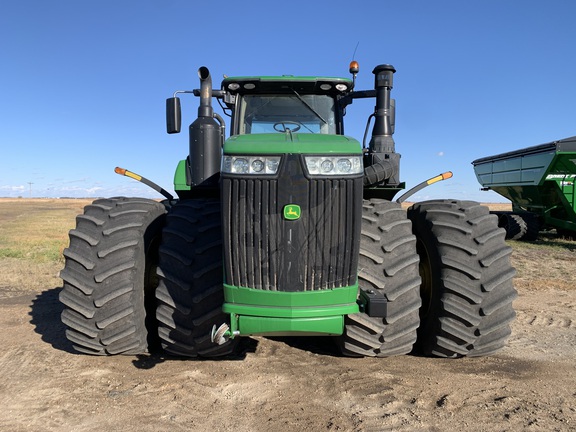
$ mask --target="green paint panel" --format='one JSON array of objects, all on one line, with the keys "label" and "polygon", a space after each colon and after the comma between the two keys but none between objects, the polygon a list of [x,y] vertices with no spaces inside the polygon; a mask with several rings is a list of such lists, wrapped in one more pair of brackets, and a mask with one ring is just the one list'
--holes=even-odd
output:
[{"label": "green paint panel", "polygon": [[345,315],[359,312],[359,307],[356,301],[358,290],[357,285],[338,289],[307,292],[288,292],[266,291],[224,285],[225,302],[223,306],[223,311],[231,315],[231,328],[242,336],[253,335],[342,335]]},{"label": "green paint panel", "polygon": [[224,154],[230,155],[243,154],[247,155],[284,154],[348,154],[346,155],[362,154],[362,148],[360,143],[356,140],[347,136],[337,135],[307,134],[299,134],[295,133],[291,134],[277,133],[279,134],[257,134],[235,135],[227,139],[224,145]]},{"label": "green paint panel", "polygon": [[181,160],[178,164],[174,177],[174,188],[176,191],[181,190],[189,191],[191,188],[186,181],[186,160]]},{"label": "green paint panel", "polygon": [[316,318],[305,318],[295,319],[243,316],[239,316],[238,329],[241,336],[259,335],[276,336],[292,336],[296,335],[303,336],[328,335],[342,335],[344,326],[344,317],[340,315]]},{"label": "green paint panel", "polygon": [[281,292],[265,291],[235,287],[225,285],[224,289],[226,302],[223,306],[223,311],[231,315],[232,328],[239,331],[241,335],[259,334],[264,335],[316,335],[325,334],[338,335],[343,333],[343,320],[345,315],[359,312],[359,307],[356,301],[357,297],[358,287],[354,286],[332,290],[308,292]]},{"label": "green paint panel", "polygon": [[358,304],[355,302],[346,305],[315,307],[284,307],[262,306],[244,305],[225,303],[222,308],[225,313],[234,314],[245,316],[272,317],[295,319],[299,318],[324,317],[334,315],[345,315],[359,312]]},{"label": "green paint panel", "polygon": [[297,292],[266,291],[242,287],[237,287],[224,284],[225,307],[229,304],[276,307],[287,308],[304,308],[330,306],[348,306],[353,304],[357,307],[356,302],[358,291],[358,286],[354,285],[349,287],[339,288],[328,290]]}]

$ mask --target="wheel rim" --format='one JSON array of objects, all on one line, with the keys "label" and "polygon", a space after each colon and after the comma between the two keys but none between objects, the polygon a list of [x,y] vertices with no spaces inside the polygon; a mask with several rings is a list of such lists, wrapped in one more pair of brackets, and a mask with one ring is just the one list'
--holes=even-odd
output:
[{"label": "wheel rim", "polygon": [[417,252],[420,258],[419,267],[419,271],[421,279],[421,285],[420,292],[422,303],[420,311],[420,317],[421,319],[427,316],[431,308],[433,296],[433,285],[432,280],[433,280],[431,263],[429,254],[423,242],[418,238],[416,248],[417,248]]}]

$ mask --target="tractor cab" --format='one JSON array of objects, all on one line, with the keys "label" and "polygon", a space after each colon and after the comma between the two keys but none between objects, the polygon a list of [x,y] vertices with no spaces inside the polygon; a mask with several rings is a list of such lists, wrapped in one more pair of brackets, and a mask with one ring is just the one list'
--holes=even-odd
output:
[{"label": "tractor cab", "polygon": [[315,134],[343,134],[342,120],[343,112],[338,103],[339,99],[353,88],[353,83],[350,79],[334,78],[281,76],[277,77],[226,77],[222,83],[222,89],[225,93],[224,99],[227,106],[232,112],[232,135],[271,133],[289,133],[293,132]]}]

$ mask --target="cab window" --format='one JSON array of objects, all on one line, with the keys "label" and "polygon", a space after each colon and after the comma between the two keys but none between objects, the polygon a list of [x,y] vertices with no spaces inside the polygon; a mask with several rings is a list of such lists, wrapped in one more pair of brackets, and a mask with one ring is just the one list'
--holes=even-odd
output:
[{"label": "cab window", "polygon": [[278,95],[244,95],[239,102],[239,117],[238,122],[239,134],[284,133],[288,131],[302,133],[336,134],[335,121],[335,102],[332,97],[325,95],[318,95],[280,94]]}]

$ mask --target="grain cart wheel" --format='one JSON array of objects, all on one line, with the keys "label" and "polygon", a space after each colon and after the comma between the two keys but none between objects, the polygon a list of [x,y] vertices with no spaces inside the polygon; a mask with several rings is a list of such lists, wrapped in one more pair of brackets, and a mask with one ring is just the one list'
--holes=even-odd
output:
[{"label": "grain cart wheel", "polygon": [[478,356],[492,354],[503,347],[510,333],[510,324],[515,315],[511,302],[517,295],[512,283],[515,272],[510,263],[511,248],[504,243],[505,231],[497,226],[497,217],[490,214],[486,207],[471,201],[440,200],[418,203],[408,209],[408,216],[412,220],[420,261],[420,273],[422,277],[421,293],[423,304],[421,310],[421,323],[418,333],[417,347],[424,354],[445,357]]},{"label": "grain cart wheel", "polygon": [[530,212],[524,212],[520,215],[526,224],[526,233],[519,239],[525,241],[534,241],[538,238],[541,225],[538,215]]},{"label": "grain cart wheel", "polygon": [[359,290],[372,290],[383,294],[387,301],[387,313],[385,317],[372,317],[365,313],[359,313],[346,316],[344,333],[339,340],[343,354],[351,356],[374,356],[381,357],[405,354],[411,351],[417,335],[416,331],[419,324],[420,292],[420,277],[418,271],[418,257],[416,249],[416,239],[412,232],[412,226],[400,204],[384,200],[373,199],[364,201],[362,221],[361,242],[358,270]]},{"label": "grain cart wheel", "polygon": [[163,348],[172,354],[190,357],[212,357],[226,355],[233,351],[237,339],[230,340],[221,345],[214,344],[210,339],[212,327],[226,322],[229,318],[221,309],[224,301],[223,292],[223,262],[220,201],[216,199],[194,199],[181,202],[172,208],[167,218],[159,253],[158,273],[160,281],[156,294],[159,304],[157,311],[157,318],[160,323],[159,334]]},{"label": "grain cart wheel", "polygon": [[121,354],[138,354],[146,352],[149,340],[156,336],[154,314],[145,314],[151,303],[154,303],[154,290],[157,284],[156,271],[158,243],[166,208],[156,201],[140,198],[116,198],[97,200],[85,207],[84,214],[77,216],[77,227],[69,232],[70,245],[64,252],[66,262],[61,274],[64,286],[59,299],[65,306],[61,316],[62,322],[67,326],[66,335],[76,350],[84,353],[100,355]]},{"label": "grain cart wheel", "polygon": [[526,234],[528,229],[526,221],[519,215],[514,213],[508,212],[501,212],[499,216],[498,226],[504,228],[506,232],[505,239],[515,240],[519,240],[523,238]]}]

